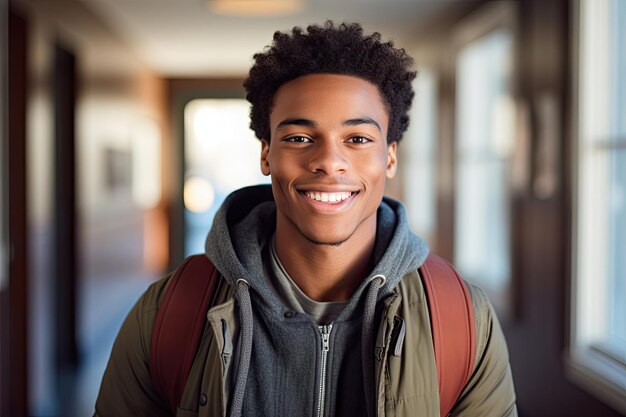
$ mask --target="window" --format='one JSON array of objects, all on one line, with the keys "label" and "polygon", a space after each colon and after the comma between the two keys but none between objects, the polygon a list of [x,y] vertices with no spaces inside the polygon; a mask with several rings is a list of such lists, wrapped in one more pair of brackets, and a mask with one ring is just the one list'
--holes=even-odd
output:
[{"label": "window", "polygon": [[514,123],[514,108],[512,94],[513,32],[504,25],[498,25],[462,45],[457,60],[456,160],[455,237],[455,264],[464,277],[480,286],[488,295],[502,319],[511,315],[511,287],[510,181],[515,128]]},{"label": "window", "polygon": [[204,251],[204,243],[216,212],[229,193],[241,187],[269,182],[269,178],[263,176],[260,170],[260,160],[261,144],[249,127],[249,104],[243,99],[198,99],[188,103],[184,109],[185,125],[185,178],[183,195],[185,208],[185,256]]},{"label": "window", "polygon": [[578,134],[573,225],[575,238],[573,248],[572,338],[568,360],[570,375],[575,381],[621,411],[626,411],[626,119],[626,27],[626,2],[619,0],[579,0],[578,5],[577,28],[575,41],[578,46],[576,90],[578,117],[574,117]]}]

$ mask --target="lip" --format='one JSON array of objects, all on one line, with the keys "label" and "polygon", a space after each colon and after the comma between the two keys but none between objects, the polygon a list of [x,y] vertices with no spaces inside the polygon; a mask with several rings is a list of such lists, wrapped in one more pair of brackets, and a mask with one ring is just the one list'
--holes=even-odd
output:
[{"label": "lip", "polygon": [[[326,213],[336,213],[345,210],[355,199],[360,193],[359,191],[342,190],[334,191],[322,191],[329,188],[317,188],[317,187],[305,190],[298,190],[298,194],[305,202],[305,203],[315,211]],[[323,202],[312,199],[305,194],[306,191],[314,191],[330,193],[349,192],[352,194],[347,199],[337,202]]]},{"label": "lip", "polygon": [[338,186],[320,185],[313,185],[309,186],[299,186],[296,188],[298,192],[305,192],[310,191],[330,193],[348,192],[355,193],[359,193],[360,189],[353,187]]}]

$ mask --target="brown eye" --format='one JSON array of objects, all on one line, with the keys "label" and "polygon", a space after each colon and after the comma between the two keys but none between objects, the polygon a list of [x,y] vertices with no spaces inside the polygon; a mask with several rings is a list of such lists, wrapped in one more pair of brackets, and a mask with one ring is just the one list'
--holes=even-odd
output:
[{"label": "brown eye", "polygon": [[284,141],[294,143],[305,143],[312,142],[311,139],[303,136],[294,136],[284,139]]},{"label": "brown eye", "polygon": [[356,137],[352,137],[349,139],[350,143],[361,145],[368,144],[366,143],[372,142],[371,140],[365,137],[357,136]]}]

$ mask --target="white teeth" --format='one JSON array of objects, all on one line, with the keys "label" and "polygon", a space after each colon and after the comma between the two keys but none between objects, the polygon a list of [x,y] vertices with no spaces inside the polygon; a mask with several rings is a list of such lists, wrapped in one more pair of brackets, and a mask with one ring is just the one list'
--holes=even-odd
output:
[{"label": "white teeth", "polygon": [[305,192],[306,196],[316,201],[325,202],[340,202],[348,198],[353,194],[350,192],[342,192],[334,193],[316,192],[308,191]]}]

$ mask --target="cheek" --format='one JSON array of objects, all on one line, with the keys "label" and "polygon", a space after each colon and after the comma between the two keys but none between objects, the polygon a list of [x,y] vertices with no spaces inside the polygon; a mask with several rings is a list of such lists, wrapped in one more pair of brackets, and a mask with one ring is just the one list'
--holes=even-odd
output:
[{"label": "cheek", "polygon": [[285,171],[289,171],[289,170],[284,163],[288,161],[285,161],[277,155],[273,155],[271,151],[268,157],[268,161],[270,168],[272,177],[280,179],[285,175]]},{"label": "cheek", "polygon": [[270,152],[268,156],[273,186],[278,187],[286,191],[290,183],[299,175],[299,171],[297,161],[293,158],[277,153]]},{"label": "cheek", "polygon": [[359,171],[363,174],[363,178],[372,186],[377,188],[382,186],[383,188],[385,183],[387,174],[387,154],[382,155],[378,155],[374,158],[363,158],[359,163]]}]

